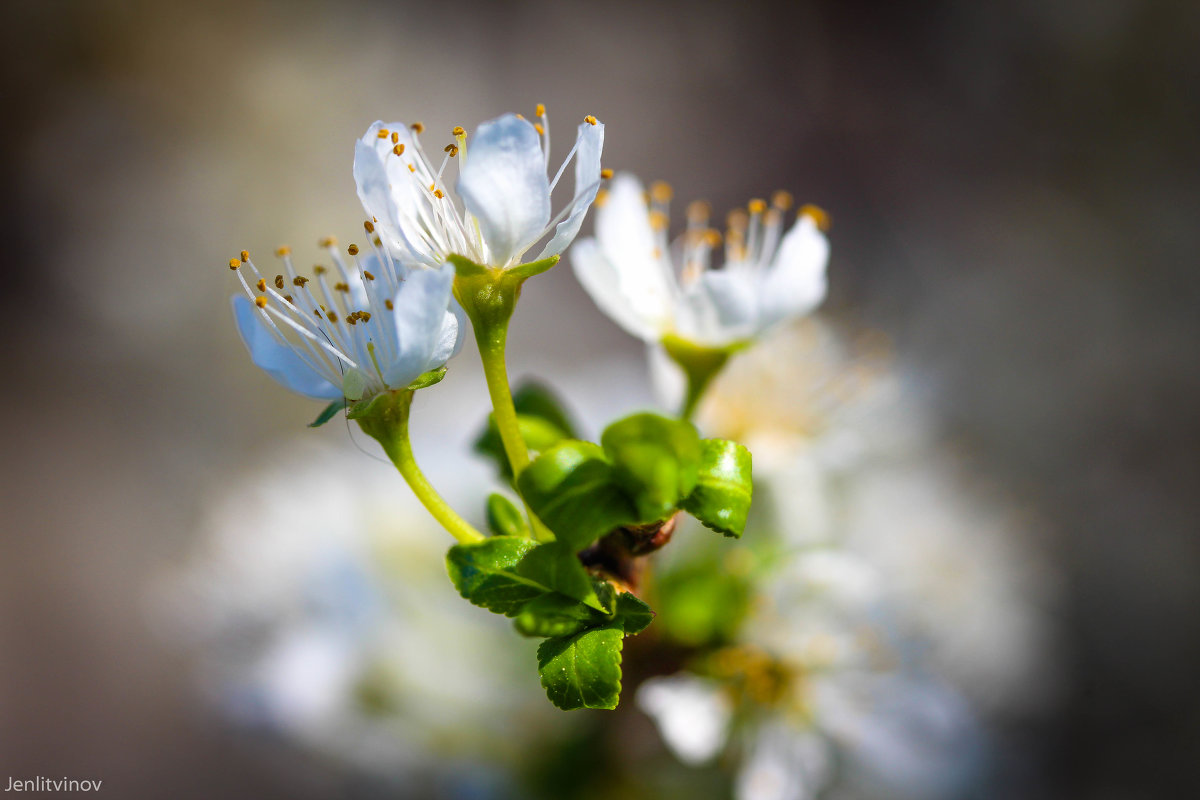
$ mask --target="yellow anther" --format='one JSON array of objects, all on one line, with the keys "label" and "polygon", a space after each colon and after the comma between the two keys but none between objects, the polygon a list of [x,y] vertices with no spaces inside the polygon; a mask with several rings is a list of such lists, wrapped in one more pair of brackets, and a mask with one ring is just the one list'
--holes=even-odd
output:
[{"label": "yellow anther", "polygon": [[381,238],[377,236],[372,239],[373,244],[377,247],[381,247],[382,243]]},{"label": "yellow anther", "polygon": [[609,195],[609,191],[602,189],[597,192],[593,205],[597,207],[603,206],[607,202]]},{"label": "yellow anther", "polygon": [[283,289],[285,285],[284,280],[282,275],[276,275],[274,279],[274,284],[277,289]]},{"label": "yellow anther", "polygon": [[349,291],[349,286],[344,282],[338,282],[334,284],[334,289],[341,292],[348,293]]},{"label": "yellow anther", "polygon": [[327,270],[324,266],[320,265],[314,265],[313,270],[315,274],[320,275],[325,274]]},{"label": "yellow anther", "polygon": [[241,266],[241,261],[235,258],[231,258],[228,263],[230,270],[236,270]]},{"label": "yellow anther", "polygon": [[669,221],[666,215],[660,211],[656,210],[652,210],[649,214],[649,221],[652,228],[656,230],[664,230],[668,227]]},{"label": "yellow anther", "polygon": [[402,143],[395,145],[392,149],[393,154],[397,156],[402,155],[405,151],[405,145]]},{"label": "yellow anther", "polygon": [[284,299],[290,304],[295,305],[293,298],[291,295],[284,295]]},{"label": "yellow anther", "polygon": [[718,230],[709,228],[704,233],[704,242],[710,247],[715,248],[720,246],[722,242],[722,235]]},{"label": "yellow anther", "polygon": [[595,126],[597,123],[597,118],[592,115],[586,115],[584,120],[587,124]]},{"label": "yellow anther", "polygon": [[290,247],[286,246],[279,246],[275,251],[275,255],[278,257],[283,257],[289,255],[291,251]]},{"label": "yellow anther", "polygon": [[433,193],[436,198],[441,199],[445,196],[442,190],[438,189],[436,189]]},{"label": "yellow anther", "polygon": [[800,208],[799,215],[808,217],[813,220],[820,231],[828,231],[831,226],[831,217],[825,210],[818,206],[810,204],[806,204]]},{"label": "yellow anther", "polygon": [[365,322],[369,322],[371,318],[371,314],[366,311],[360,311],[359,314],[360,319]]},{"label": "yellow anther", "polygon": [[536,105],[535,112],[535,116],[540,117],[544,116],[546,110],[544,104],[540,103]]},{"label": "yellow anther", "polygon": [[369,271],[365,270],[363,272],[364,277],[368,280],[375,280],[375,276]]},{"label": "yellow anther", "polygon": [[428,187],[431,192],[435,190],[436,188],[436,183],[431,182]]},{"label": "yellow anther", "polygon": [[601,179],[606,180],[611,179],[614,174],[614,170],[607,168],[601,169],[600,175]]},{"label": "yellow anther", "polygon": [[544,135],[545,131],[541,123],[534,123],[534,127],[539,136]]},{"label": "yellow anther", "polygon": [[303,288],[309,280],[309,278],[302,276],[298,276],[293,279],[293,285]]},{"label": "yellow anther", "polygon": [[415,174],[415,166],[411,163],[407,165],[410,172],[414,172]]},{"label": "yellow anther", "polygon": [[465,136],[465,129],[461,126],[455,126],[452,130],[452,135],[456,137],[460,137]]},{"label": "yellow anther", "polygon": [[710,218],[711,212],[711,207],[707,202],[698,200],[690,203],[687,207],[686,214],[687,218],[690,222],[705,223]]},{"label": "yellow anther", "polygon": [[267,298],[264,296],[260,296],[255,299],[255,303],[258,308],[263,309],[267,306],[268,302]]},{"label": "yellow anther", "polygon": [[444,152],[448,153],[450,157],[454,158],[457,154],[459,149],[457,145],[453,144],[449,144],[444,148]]},{"label": "yellow anther", "polygon": [[392,132],[390,137],[393,144],[398,143],[399,139],[399,132]]},{"label": "yellow anther", "polygon": [[414,133],[419,134],[424,132],[425,128],[424,124],[418,121],[411,124],[410,127]]},{"label": "yellow anther", "polygon": [[389,137],[389,130],[385,128],[381,128],[377,133],[378,138],[385,139]]},{"label": "yellow anther", "polygon": [[748,214],[744,211],[740,209],[736,209],[728,213],[726,220],[727,227],[734,231],[744,231],[748,225],[749,219]]},{"label": "yellow anther", "polygon": [[385,307],[389,310],[394,310],[394,302],[390,299],[385,299]]},{"label": "yellow anther", "polygon": [[330,236],[323,238],[319,240],[318,245],[321,247],[331,247],[336,246],[337,242],[336,237]]},{"label": "yellow anther", "polygon": [[794,204],[794,198],[792,194],[784,190],[778,190],[772,194],[771,202],[774,207],[783,210],[789,210]]},{"label": "yellow anther", "polygon": [[369,220],[364,221],[364,229],[369,233],[374,233],[374,223]]},{"label": "yellow anther", "polygon": [[650,188],[650,195],[652,200],[659,203],[667,203],[673,198],[673,191],[670,185],[662,181],[655,181]]},{"label": "yellow anther", "polygon": [[321,318],[321,314],[320,310],[316,309],[314,309],[313,313],[318,319]]},{"label": "yellow anther", "polygon": [[266,292],[266,286],[265,279],[259,279],[256,284],[258,291],[262,292]]},{"label": "yellow anther", "polygon": [[761,199],[756,198],[749,201],[748,206],[749,212],[753,215],[761,215],[766,211],[767,205],[765,201]]},{"label": "yellow anther", "polygon": [[357,244],[352,243],[347,247],[347,251],[350,255],[354,256],[359,253],[359,248]]},{"label": "yellow anther", "polygon": [[247,250],[241,250],[239,256],[240,254],[240,260],[244,263],[249,260],[249,254]]},{"label": "yellow anther", "polygon": [[338,315],[333,311],[326,310],[326,318],[332,323],[336,323],[338,320]]}]

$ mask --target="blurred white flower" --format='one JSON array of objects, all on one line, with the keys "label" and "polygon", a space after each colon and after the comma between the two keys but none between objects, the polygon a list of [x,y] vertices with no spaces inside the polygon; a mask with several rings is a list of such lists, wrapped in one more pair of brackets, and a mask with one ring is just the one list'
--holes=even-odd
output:
[{"label": "blurred white flower", "polygon": [[[575,145],[552,179],[548,175],[550,144],[548,119],[539,105],[536,124],[512,113],[481,124],[469,142],[465,129],[457,126],[452,132],[454,142],[444,147],[441,163],[435,166],[419,142],[424,125],[374,122],[356,145],[354,175],[363,207],[388,248],[403,262],[436,267],[455,254],[485,267],[504,268],[517,265],[530,247],[554,232],[534,261],[558,255],[573,241],[600,186],[604,125],[590,115],[578,127]],[[574,194],[567,206],[551,219],[551,193],[571,160],[575,159]],[[464,207],[460,211],[443,176],[448,163],[456,156],[460,163],[456,192]]]},{"label": "blurred white flower", "polygon": [[[531,670],[532,648],[516,646],[506,623],[461,601],[444,576],[445,537],[387,467],[364,459],[353,449],[294,445],[271,455],[268,468],[242,476],[210,514],[199,549],[182,569],[163,578],[154,595],[154,611],[163,632],[192,648],[202,686],[217,710],[240,725],[277,732],[315,750],[370,771],[390,775],[434,769],[452,759],[514,761],[555,720]],[[450,497],[477,496],[484,489],[459,467]],[[435,480],[458,465],[432,454],[425,467]]]},{"label": "blurred white flower", "polygon": [[687,230],[673,242],[668,242],[670,188],[656,183],[647,197],[639,180],[628,173],[616,176],[596,215],[596,236],[578,241],[570,253],[575,275],[597,305],[628,333],[654,345],[669,336],[703,346],[722,347],[750,339],[783,322],[810,312],[824,299],[826,288],[825,268],[830,247],[821,230],[827,222],[823,211],[805,205],[793,226],[784,234],[784,217],[793,203],[787,193],[777,193],[770,208],[764,200],[751,200],[748,212],[734,212],[724,239],[724,264],[714,270],[713,253],[722,243],[721,235],[709,227],[709,210],[704,202],[689,205]]}]

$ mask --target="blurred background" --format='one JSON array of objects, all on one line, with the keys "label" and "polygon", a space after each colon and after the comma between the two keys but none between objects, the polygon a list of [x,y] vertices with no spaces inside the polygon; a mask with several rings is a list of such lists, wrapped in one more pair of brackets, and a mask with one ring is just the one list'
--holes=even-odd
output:
[{"label": "blurred background", "polygon": [[[1051,711],[1012,729],[1041,797],[1170,797],[1194,783],[1200,748],[1200,414],[1200,286],[1192,275],[1200,248],[1200,5],[1168,1],[960,2],[624,3],[74,2],[9,0],[0,12],[0,84],[11,121],[0,129],[5,251],[0,336],[7,365],[0,481],[0,776],[100,777],[117,797],[331,797],[319,768],[247,740],[198,711],[186,660],[151,625],[147,586],[191,549],[207,508],[237,472],[313,417],[314,404],[287,396],[251,365],[230,322],[228,257],[290,244],[302,261],[320,236],[361,237],[361,214],[350,173],[353,140],[375,119],[421,120],[434,132],[546,103],[561,159],[577,119],[592,113],[607,123],[604,164],[672,182],[680,199],[707,198],[719,212],[782,187],[833,215],[830,316],[885,331],[940,432],[1045,522],[1036,546],[1064,578],[1057,623],[1064,660],[1061,696]],[[643,403],[642,349],[597,312],[565,268],[530,283],[511,336],[511,371],[549,376],[603,352],[630,387],[606,379],[563,389],[578,408]],[[465,440],[485,412],[475,362],[465,357],[428,399],[443,427],[418,436],[418,453]],[[346,439],[343,426],[308,433],[315,440]]]}]

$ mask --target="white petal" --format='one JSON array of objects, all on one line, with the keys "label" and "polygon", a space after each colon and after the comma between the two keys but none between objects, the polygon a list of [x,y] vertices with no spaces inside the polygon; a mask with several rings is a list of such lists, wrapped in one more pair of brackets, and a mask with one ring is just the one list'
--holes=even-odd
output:
[{"label": "white petal", "polygon": [[469,157],[462,165],[456,189],[466,208],[478,221],[490,254],[491,266],[502,266],[533,244],[541,235],[550,218],[549,184],[539,137],[532,124],[510,113],[478,126],[468,148]]},{"label": "white petal", "polygon": [[[411,151],[413,146],[408,126],[401,122],[385,123],[376,120],[356,144],[353,171],[359,197],[368,216],[374,220],[382,238],[400,255],[427,260],[418,243],[411,240],[406,236],[404,220],[416,219],[418,211],[418,188],[407,167],[412,155],[395,156],[390,134],[394,132],[407,151]],[[390,133],[382,139],[377,135],[382,128]]]},{"label": "white petal", "polygon": [[803,214],[781,241],[773,262],[768,268],[761,285],[762,328],[809,313],[823,301],[827,290],[826,269],[829,253],[829,242],[809,216]]},{"label": "white petal", "polygon": [[403,388],[425,371],[439,341],[447,312],[454,275],[454,266],[447,264],[438,270],[421,269],[411,272],[394,297],[392,314],[396,330],[398,355],[384,370],[383,379],[390,388]]},{"label": "white petal", "polygon": [[622,172],[611,181],[608,199],[596,212],[596,240],[602,253],[615,270],[617,285],[625,302],[632,307],[632,313],[651,324],[661,333],[669,330],[673,322],[673,310],[677,289],[667,253],[656,253],[657,245],[650,223],[641,183],[632,175]]},{"label": "white petal", "polygon": [[704,272],[696,282],[684,290],[691,307],[697,315],[703,339],[709,342],[723,344],[752,336],[757,332],[761,310],[757,275],[747,271],[720,270]]},{"label": "white petal", "polygon": [[423,370],[428,371],[440,368],[455,354],[461,346],[463,338],[463,327],[460,323],[460,318],[452,310],[447,310],[444,315],[442,325],[432,353]]},{"label": "white petal", "polygon": [[637,705],[654,719],[665,742],[684,763],[695,765],[710,760],[720,751],[726,742],[732,709],[729,699],[715,683],[684,675],[649,679],[638,689]]},{"label": "white petal", "polygon": [[256,305],[243,295],[233,296],[233,307],[237,328],[254,364],[262,369],[287,389],[315,399],[334,400],[342,397],[342,390],[318,374],[289,346],[278,341],[263,321]]},{"label": "white petal", "polygon": [[681,367],[673,361],[662,346],[656,342],[647,346],[647,358],[654,395],[661,406],[674,412],[680,409],[685,398],[687,383],[687,378]]},{"label": "white petal", "polygon": [[591,124],[584,122],[578,128],[575,159],[575,184],[571,210],[565,220],[558,225],[554,235],[535,260],[541,260],[560,253],[572,242],[578,233],[588,209],[595,199],[600,186],[601,158],[604,133],[604,123]]},{"label": "white petal", "polygon": [[595,239],[587,238],[577,242],[570,251],[569,256],[573,270],[578,280],[599,308],[628,333],[647,342],[658,341],[667,328],[660,314],[645,314],[644,304],[638,304],[623,291],[617,270],[600,249]]}]

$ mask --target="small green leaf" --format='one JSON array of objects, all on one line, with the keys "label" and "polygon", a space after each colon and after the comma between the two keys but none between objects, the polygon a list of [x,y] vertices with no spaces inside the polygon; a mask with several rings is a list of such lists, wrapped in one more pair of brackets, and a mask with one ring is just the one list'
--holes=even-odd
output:
[{"label": "small green leaf", "polygon": [[545,451],[524,470],[517,481],[520,493],[533,511],[564,546],[576,553],[601,536],[616,528],[637,521],[636,511],[618,486],[612,465],[607,461],[601,448],[591,443],[567,439]]},{"label": "small green leaf", "polygon": [[536,546],[530,539],[505,536],[498,536],[473,544],[455,545],[447,553],[447,570],[454,585],[462,597],[474,604],[503,615],[512,616],[519,612],[522,606],[532,599],[550,591],[549,587],[518,573],[516,569],[527,553]]},{"label": "small green leaf", "polygon": [[618,703],[621,686],[621,651],[624,632],[620,624],[611,624],[566,636],[547,639],[538,648],[539,676],[549,698],[554,705],[563,710],[583,708],[602,709],[614,709]]},{"label": "small green leaf", "polygon": [[687,422],[649,413],[638,413],[608,425],[601,438],[604,452],[613,465],[615,479],[636,506],[636,521],[645,523],[664,519],[672,514],[680,501],[692,491],[696,483],[701,456],[700,439],[695,427]]},{"label": "small green leaf", "polygon": [[321,427],[328,422],[342,410],[346,405],[345,400],[337,400],[332,402],[324,408],[314,421],[307,426],[313,428]]},{"label": "small green leaf", "polygon": [[560,259],[560,255],[554,255],[544,259],[515,266],[505,270],[508,274],[520,277],[522,279],[526,279],[547,271],[555,266]]},{"label": "small green leaf", "polygon": [[602,613],[571,598],[558,593],[548,593],[526,603],[514,620],[514,625],[517,631],[525,636],[554,637],[568,636],[588,628],[594,627],[607,621]]},{"label": "small green leaf", "polygon": [[440,382],[444,378],[447,371],[447,367],[443,366],[440,368],[423,373],[405,388],[413,391],[434,385]]},{"label": "small green leaf", "polygon": [[621,624],[626,635],[632,635],[642,632],[653,620],[655,615],[650,606],[629,592],[624,592],[617,599],[615,614],[615,621]]},{"label": "small green leaf", "polygon": [[514,407],[519,414],[537,417],[552,424],[565,433],[566,438],[578,438],[572,420],[565,410],[559,398],[548,388],[534,381],[527,381],[518,387],[513,394]]},{"label": "small green leaf", "polygon": [[680,505],[707,527],[730,537],[740,537],[744,530],[752,498],[752,457],[749,450],[736,442],[718,439],[707,439],[702,441],[702,459],[696,487]]},{"label": "small green leaf", "polygon": [[503,495],[493,492],[487,499],[487,519],[489,528],[495,536],[513,536],[529,538],[530,532],[523,513],[509,500]]},{"label": "small green leaf", "polygon": [[537,546],[526,553],[515,570],[520,576],[531,582],[557,592],[608,614],[613,610],[608,596],[598,594],[595,583],[579,561],[574,551],[558,542],[551,542]]}]

